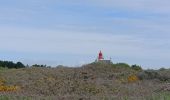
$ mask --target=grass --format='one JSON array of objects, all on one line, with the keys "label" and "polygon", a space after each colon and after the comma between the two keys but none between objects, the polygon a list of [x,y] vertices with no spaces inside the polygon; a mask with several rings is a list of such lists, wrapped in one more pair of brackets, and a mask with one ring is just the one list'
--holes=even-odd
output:
[{"label": "grass", "polygon": [[[34,67],[30,68],[14,69],[0,69],[0,80],[2,77],[4,86],[17,86],[21,89],[14,91],[6,91],[0,92],[0,100],[57,100],[97,100],[169,100],[170,97],[168,93],[170,88],[169,81],[165,81],[160,79],[162,76],[167,78],[168,80],[169,70],[165,70],[157,71],[159,75],[151,78],[147,78],[147,73],[139,74],[144,76],[141,81],[138,77],[138,74],[142,72],[142,71],[135,70],[131,68],[125,64],[104,64],[94,63],[92,64],[84,65],[84,66],[77,68],[60,67],[56,68],[38,68]],[[154,76],[158,74],[153,74]],[[152,74],[152,72],[148,73]]]}]

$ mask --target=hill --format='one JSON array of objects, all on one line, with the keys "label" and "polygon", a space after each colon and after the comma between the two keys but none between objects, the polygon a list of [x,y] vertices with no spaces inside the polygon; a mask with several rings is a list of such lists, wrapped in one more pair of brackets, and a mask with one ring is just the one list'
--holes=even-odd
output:
[{"label": "hill", "polygon": [[0,90],[1,94],[0,98],[7,100],[24,100],[22,99],[31,100],[33,99],[38,100],[79,100],[170,100],[170,92],[169,94],[170,88],[170,69],[150,70],[143,70],[137,65],[130,66],[127,64],[122,63],[114,64],[92,63],[78,68],[73,68],[61,66],[56,68],[49,68],[35,67],[16,69],[12,69],[0,68]]}]

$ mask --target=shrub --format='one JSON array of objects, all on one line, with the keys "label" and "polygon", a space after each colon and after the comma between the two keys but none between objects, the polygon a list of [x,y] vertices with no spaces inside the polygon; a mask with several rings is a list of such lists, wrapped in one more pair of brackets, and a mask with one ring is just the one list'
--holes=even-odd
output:
[{"label": "shrub", "polygon": [[0,79],[0,92],[6,92],[15,91],[19,89],[19,87],[17,86],[6,86],[5,84],[5,80],[1,78]]},{"label": "shrub", "polygon": [[138,75],[139,79],[143,80],[144,79],[148,79],[146,80],[153,79],[157,79],[161,81],[170,81],[170,77],[169,73],[170,71],[166,70],[160,70],[162,71],[158,70],[160,71],[148,70],[147,71],[143,71],[139,73],[138,73],[137,77]]},{"label": "shrub", "polygon": [[168,70],[164,68],[160,68],[159,71],[163,71]]},{"label": "shrub", "polygon": [[137,77],[138,75],[139,79],[143,80],[144,79],[159,79],[160,76],[158,72],[151,70],[146,70],[148,71],[143,71],[139,73],[138,73]]},{"label": "shrub", "polygon": [[19,89],[19,87],[17,86],[2,86],[4,85],[0,86],[0,92],[2,92],[15,91]]},{"label": "shrub", "polygon": [[160,75],[159,80],[164,81],[170,81],[170,73],[169,75],[170,71],[170,70],[166,69],[167,70],[164,69],[162,70],[160,70],[158,71]]},{"label": "shrub", "polygon": [[115,66],[120,67],[130,68],[130,66],[128,64],[124,63],[119,63],[115,64]]},{"label": "shrub", "polygon": [[130,75],[128,78],[128,82],[135,82],[139,80],[139,78],[135,75]]},{"label": "shrub", "polygon": [[131,68],[135,70],[140,71],[142,70],[141,66],[134,64],[136,65],[132,65]]},{"label": "shrub", "polygon": [[170,77],[166,75],[160,75],[159,80],[162,81],[170,81]]}]

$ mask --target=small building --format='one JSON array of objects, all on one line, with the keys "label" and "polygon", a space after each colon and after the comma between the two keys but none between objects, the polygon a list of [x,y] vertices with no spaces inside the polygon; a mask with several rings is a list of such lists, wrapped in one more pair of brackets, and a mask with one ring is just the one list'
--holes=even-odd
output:
[{"label": "small building", "polygon": [[100,51],[98,55],[98,57],[95,62],[106,63],[107,64],[111,64],[112,62],[110,57],[110,60],[108,60],[104,59],[103,55],[104,54]]}]

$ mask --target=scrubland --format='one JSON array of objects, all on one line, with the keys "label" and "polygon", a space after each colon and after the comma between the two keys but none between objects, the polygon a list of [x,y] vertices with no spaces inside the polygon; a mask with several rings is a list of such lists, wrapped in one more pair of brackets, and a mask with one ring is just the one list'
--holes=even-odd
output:
[{"label": "scrubland", "polygon": [[74,68],[61,66],[54,68],[50,68],[32,67],[26,68],[14,69],[0,68],[0,100],[170,100],[170,69],[150,70],[143,70],[137,67],[127,65],[122,63],[114,64],[94,63],[84,65],[81,67],[76,67]]}]

